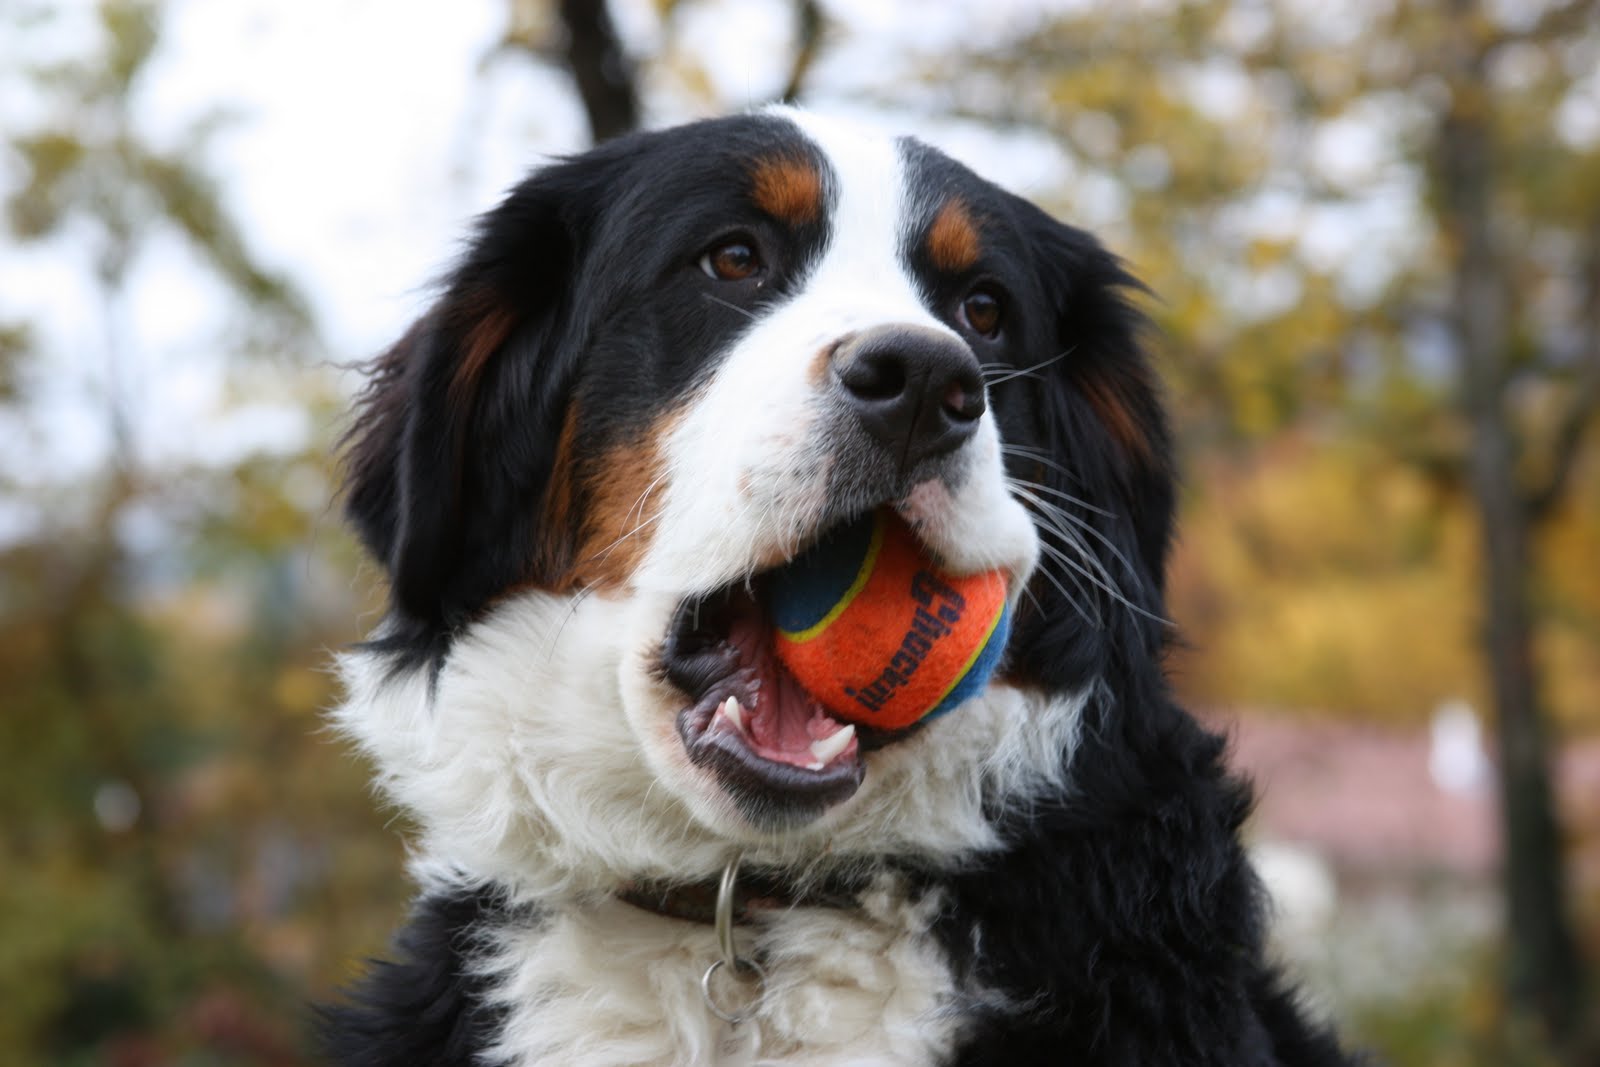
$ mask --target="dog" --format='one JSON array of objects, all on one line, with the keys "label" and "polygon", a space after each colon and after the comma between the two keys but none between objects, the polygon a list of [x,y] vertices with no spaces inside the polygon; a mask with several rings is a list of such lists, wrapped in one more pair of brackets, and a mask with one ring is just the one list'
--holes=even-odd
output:
[{"label": "dog", "polygon": [[[375,363],[346,438],[347,517],[388,578],[391,608],[371,639],[340,657],[347,696],[334,718],[374,764],[381,791],[414,819],[415,909],[394,950],[322,1018],[330,1057],[344,1064],[816,1064],[1333,1065],[1353,1062],[1264,955],[1269,904],[1237,838],[1252,795],[1224,770],[1224,743],[1175,705],[1162,666],[1172,635],[1162,596],[1176,494],[1171,443],[1136,301],[1142,287],[1100,243],[927,146],[791,108],[626,136],[536,170],[481,219],[430,310]],[[1014,618],[1001,662],[982,690],[945,716],[897,731],[833,721],[771,655],[762,578],[844,521],[884,507],[898,512],[928,556],[952,573],[1003,572]]]}]

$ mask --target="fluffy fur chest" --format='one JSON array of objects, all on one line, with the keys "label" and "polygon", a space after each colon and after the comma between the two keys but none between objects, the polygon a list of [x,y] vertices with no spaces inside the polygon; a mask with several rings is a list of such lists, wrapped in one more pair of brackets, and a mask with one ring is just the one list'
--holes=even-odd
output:
[{"label": "fluffy fur chest", "polygon": [[767,978],[757,987],[714,979],[714,990],[728,1007],[751,1005],[753,1018],[734,1027],[708,1011],[701,992],[701,976],[719,953],[711,927],[657,916],[613,899],[502,927],[487,940],[481,965],[487,977],[486,1001],[502,1014],[499,1032],[485,1060],[522,1067],[540,1064],[604,1067],[645,1064],[930,1064],[948,1061],[959,1026],[962,1002],[943,954],[928,931],[930,901],[912,905],[887,888],[865,893],[859,912],[810,907],[770,913],[758,924],[740,928],[741,951],[752,951],[762,962]]}]

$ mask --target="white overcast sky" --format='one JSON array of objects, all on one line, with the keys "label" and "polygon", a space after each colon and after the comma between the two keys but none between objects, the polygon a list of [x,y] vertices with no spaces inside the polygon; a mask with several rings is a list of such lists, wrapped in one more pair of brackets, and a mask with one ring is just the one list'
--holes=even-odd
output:
[{"label": "white overcast sky", "polygon": [[[166,0],[160,49],[131,105],[150,142],[172,145],[195,120],[223,108],[235,115],[203,160],[260,260],[293,278],[312,301],[328,359],[345,362],[377,353],[418,312],[470,219],[541,158],[585,147],[584,121],[564,71],[517,58],[483,69],[483,59],[503,31],[506,0]],[[139,462],[149,466],[232,461],[254,452],[293,449],[329,429],[312,425],[289,382],[306,358],[241,377],[227,345],[226,301],[180,240],[157,241],[143,251],[124,322],[108,327],[91,287],[88,242],[76,230],[46,244],[0,246],[0,321],[27,321],[36,328],[41,350],[26,384],[31,410],[0,414],[0,475],[25,485],[71,481],[103,466],[110,446],[105,406],[108,331],[126,347]],[[1022,194],[1067,195],[1072,221],[1116,239],[1129,195],[1157,195],[1166,160],[1158,143],[1129,153],[1157,182],[1143,191],[1082,168],[1044,139],[873,108],[873,95],[914,96],[937,54],[1015,36],[1053,9],[1080,7],[1095,0],[824,0],[834,28],[808,86],[807,103],[921,136]],[[1326,124],[1308,147],[1324,178],[1364,186],[1363,199],[1334,207],[1309,205],[1294,190],[1263,188],[1219,218],[1222,233],[1296,239],[1307,262],[1339,269],[1348,292],[1379,286],[1418,243],[1415,177],[1392,165],[1391,116],[1354,113]],[[761,103],[776,93],[791,57],[790,0],[686,0],[670,39],[678,61],[647,67],[646,121],[654,126]],[[0,130],[37,128],[50,118],[36,87],[17,71],[44,58],[91,54],[96,46],[95,0],[54,0],[45,28],[0,38]],[[1249,83],[1243,72],[1215,62],[1189,72],[1183,90],[1197,106],[1220,119],[1237,113]],[[1563,137],[1588,145],[1600,138],[1599,70],[1575,90],[1555,117]],[[624,36],[635,53],[655,53],[667,42],[654,0],[611,0]],[[1299,297],[1296,278],[1265,275],[1229,281],[1236,304],[1265,313]],[[1362,8],[1292,0],[1304,21],[1335,38]],[[1239,4],[1217,32],[1247,37],[1254,32],[1250,4]],[[23,178],[21,167],[0,148],[0,196]],[[696,94],[668,72],[701,69],[712,92]],[[0,543],[16,526],[0,500]],[[959,79],[963,72],[931,70],[932,79]],[[1092,137],[1092,113],[1074,133]],[[1523,0],[1504,0],[1510,22]]]},{"label": "white overcast sky", "polygon": [[[504,0],[168,0],[159,51],[133,102],[139,124],[155,145],[172,144],[196,119],[223,108],[238,116],[213,142],[205,162],[259,258],[295,279],[312,301],[330,359],[346,361],[375,353],[415,315],[469,220],[540,158],[585,147],[584,119],[563,71],[517,58],[483,72],[482,61],[504,28]],[[296,447],[315,431],[286,387],[273,389],[271,375],[229,376],[222,297],[179,240],[147,247],[135,278],[126,321],[114,327],[127,351],[140,461],[157,466]],[[78,233],[43,245],[0,248],[0,319],[33,323],[43,351],[28,382],[34,408],[23,417],[0,416],[0,464],[24,485],[93,472],[107,457],[105,325],[90,285],[87,247]],[[953,123],[935,124],[871,112],[857,98],[917,56],[959,41],[971,45],[976,25],[999,35],[1071,0],[964,0],[950,3],[838,0],[827,5],[841,28],[811,81],[817,102],[932,139],[982,172],[1026,193],[1059,187],[1066,160],[1049,144]],[[718,99],[710,102],[665,79],[647,86],[648,123],[658,125],[762,102],[778,90],[790,59],[788,0],[712,0],[685,6],[673,40],[703,69]],[[20,61],[92,52],[97,37],[92,1],[61,2],[50,25],[0,48],[0,123],[34,128],[44,110],[15,70]],[[652,0],[613,3],[623,33],[635,51],[654,51],[664,40]],[[22,179],[21,167],[0,157],[0,192]]]}]

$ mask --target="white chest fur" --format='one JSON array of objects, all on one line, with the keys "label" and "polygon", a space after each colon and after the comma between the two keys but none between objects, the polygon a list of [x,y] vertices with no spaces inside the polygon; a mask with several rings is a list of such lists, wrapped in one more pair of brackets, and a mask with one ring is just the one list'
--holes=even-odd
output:
[{"label": "white chest fur", "polygon": [[[574,1067],[725,1064],[902,1065],[938,1063],[948,1056],[961,1018],[950,969],[927,929],[935,903],[910,904],[886,889],[867,893],[860,913],[813,907],[768,914],[758,926],[740,927],[739,937],[758,951],[767,973],[751,1020],[734,1027],[710,1013],[700,993],[701,975],[718,954],[711,927],[657,916],[615,900],[565,910],[534,925],[506,929],[483,967],[494,976],[491,996],[506,1015],[490,1060],[518,1067],[552,1064]],[[726,991],[733,1002],[741,990],[731,982]]]}]

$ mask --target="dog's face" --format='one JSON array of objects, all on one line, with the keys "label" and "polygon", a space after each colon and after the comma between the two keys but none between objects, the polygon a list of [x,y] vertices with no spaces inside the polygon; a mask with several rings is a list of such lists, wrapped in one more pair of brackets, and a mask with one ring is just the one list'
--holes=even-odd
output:
[{"label": "dog's face", "polygon": [[[1157,670],[1162,569],[1172,505],[1165,432],[1124,292],[1132,282],[1096,243],[917,142],[888,139],[781,110],[627,138],[535,173],[484,218],[435,307],[381,360],[351,435],[349,514],[390,577],[393,609],[375,641],[344,659],[351,696],[340,719],[375,758],[391,793],[417,815],[434,860],[510,882],[634,875],[699,876],[717,866],[732,840],[776,863],[902,854],[936,862],[995,842],[998,813],[1063,775],[1079,708],[1109,671]],[[936,721],[898,732],[851,728],[829,716],[774,659],[762,577],[839,524],[879,506],[898,509],[932,557],[955,574],[1000,569],[1008,576],[1017,620],[1000,672],[982,694]]]}]

